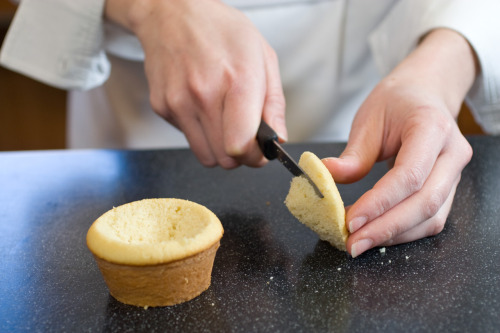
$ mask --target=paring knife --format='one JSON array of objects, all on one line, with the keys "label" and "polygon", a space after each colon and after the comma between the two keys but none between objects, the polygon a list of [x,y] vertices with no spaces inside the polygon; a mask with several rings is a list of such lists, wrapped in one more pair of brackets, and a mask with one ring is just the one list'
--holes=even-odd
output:
[{"label": "paring knife", "polygon": [[268,160],[278,159],[294,176],[301,176],[307,179],[313,188],[318,197],[323,198],[323,195],[317,186],[297,163],[281,146],[278,142],[278,134],[266,123],[262,119],[257,134],[257,140],[264,155]]}]

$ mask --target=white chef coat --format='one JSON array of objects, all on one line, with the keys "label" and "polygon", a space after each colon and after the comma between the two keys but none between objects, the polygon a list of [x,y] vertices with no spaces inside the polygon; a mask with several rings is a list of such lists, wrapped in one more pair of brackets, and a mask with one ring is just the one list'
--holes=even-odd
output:
[{"label": "white chef coat", "polygon": [[[482,70],[468,95],[467,100],[479,124],[489,133],[500,133],[500,23],[495,14],[500,12],[500,1],[493,0],[225,0],[227,4],[242,10],[251,20],[277,53],[287,105],[287,123],[290,141],[346,141],[354,114],[375,84],[415,48],[420,37],[434,28],[445,27],[456,30],[468,39],[478,56]],[[181,133],[151,111],[147,82],[143,67],[144,55],[139,41],[124,29],[104,20],[102,16],[104,0],[22,0],[0,52],[0,64],[54,86],[71,90],[69,99],[68,146],[72,148],[132,148],[185,147],[187,142]]]}]

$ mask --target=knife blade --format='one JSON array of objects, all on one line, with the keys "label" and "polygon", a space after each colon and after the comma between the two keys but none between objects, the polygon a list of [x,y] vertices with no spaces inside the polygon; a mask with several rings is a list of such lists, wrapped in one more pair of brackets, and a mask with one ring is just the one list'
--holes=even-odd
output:
[{"label": "knife blade", "polygon": [[264,155],[268,160],[278,159],[294,176],[302,177],[306,178],[313,188],[318,197],[323,198],[323,195],[317,186],[305,172],[297,163],[283,148],[278,142],[278,134],[266,123],[262,119],[257,134],[257,140]]}]

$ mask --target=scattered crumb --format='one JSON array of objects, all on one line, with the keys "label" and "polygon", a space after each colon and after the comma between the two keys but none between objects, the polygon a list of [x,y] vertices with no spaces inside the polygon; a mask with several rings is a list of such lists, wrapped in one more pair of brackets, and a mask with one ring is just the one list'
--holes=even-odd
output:
[{"label": "scattered crumb", "polygon": [[379,251],[381,254],[385,254],[386,253],[386,249],[387,248],[383,247],[379,249]]},{"label": "scattered crumb", "polygon": [[270,278],[271,282],[274,278],[272,275]]},{"label": "scattered crumb", "polygon": [[214,306],[216,304],[212,303],[211,302],[211,306]]},{"label": "scattered crumb", "polygon": [[409,258],[409,256],[404,257],[406,258],[407,261]]},{"label": "scattered crumb", "polygon": [[147,305],[145,307],[144,305],[144,310],[146,310],[150,307]]},{"label": "scattered crumb", "polygon": [[339,271],[341,271],[341,267],[340,267],[336,269]]},{"label": "scattered crumb", "polygon": [[390,260],[387,262],[391,263],[393,261]]}]

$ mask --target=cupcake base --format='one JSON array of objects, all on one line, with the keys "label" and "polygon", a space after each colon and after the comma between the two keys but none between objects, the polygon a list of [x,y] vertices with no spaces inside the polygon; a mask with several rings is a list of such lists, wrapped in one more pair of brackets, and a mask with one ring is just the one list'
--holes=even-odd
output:
[{"label": "cupcake base", "polygon": [[207,249],[192,256],[179,260],[163,264],[138,266],[115,264],[95,256],[97,263],[112,296],[122,303],[145,307],[168,306],[178,304],[193,299],[209,288],[211,281],[211,274],[216,252],[220,245],[219,241]]}]

